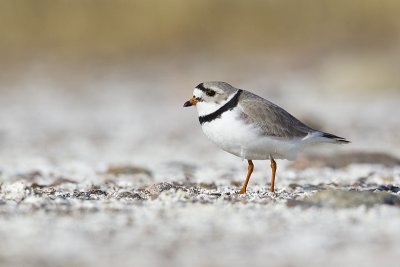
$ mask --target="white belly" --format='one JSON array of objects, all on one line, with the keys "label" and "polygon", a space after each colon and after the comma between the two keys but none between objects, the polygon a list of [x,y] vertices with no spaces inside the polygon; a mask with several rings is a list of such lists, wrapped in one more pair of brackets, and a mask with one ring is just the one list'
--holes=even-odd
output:
[{"label": "white belly", "polygon": [[239,118],[239,112],[232,110],[222,114],[222,116],[210,122],[206,122],[202,126],[203,131],[209,139],[222,149],[228,152],[244,159],[259,160],[263,160],[272,158],[279,159],[295,159],[297,155],[303,148],[303,143],[301,139],[287,140],[280,138],[269,137],[261,135],[259,130],[254,126],[250,124],[246,124],[241,120]]}]

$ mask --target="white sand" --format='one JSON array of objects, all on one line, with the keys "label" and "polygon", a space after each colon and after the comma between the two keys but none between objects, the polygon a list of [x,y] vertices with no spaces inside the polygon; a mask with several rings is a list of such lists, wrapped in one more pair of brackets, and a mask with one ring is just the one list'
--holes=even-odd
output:
[{"label": "white sand", "polygon": [[[353,164],[340,169],[320,168],[297,169],[285,161],[278,161],[277,195],[266,192],[266,183],[269,172],[268,162],[257,162],[247,196],[236,196],[235,191],[243,180],[247,166],[241,160],[215,148],[202,134],[194,110],[181,108],[183,102],[191,95],[193,76],[179,83],[168,76],[168,72],[154,81],[121,75],[68,84],[35,77],[19,83],[3,85],[0,103],[0,266],[269,266],[395,266],[400,252],[400,210],[398,206],[379,204],[369,207],[363,205],[347,208],[289,206],[288,200],[300,200],[328,187],[338,190],[370,190],[379,185],[400,185],[400,166],[385,166],[369,164]],[[280,91],[261,91],[260,82],[236,84],[245,88],[255,86],[255,91],[264,96],[272,95],[273,100],[298,116],[315,122],[334,134],[342,135],[353,141],[352,145],[339,147],[327,146],[321,150],[332,155],[341,151],[380,151],[400,157],[400,119],[392,114],[398,109],[399,97],[390,95],[349,96],[333,92],[322,94],[311,84],[304,80],[293,86],[293,81],[282,82]],[[137,168],[118,175],[106,172],[110,166],[127,166]],[[397,197],[400,193],[389,192]]]}]

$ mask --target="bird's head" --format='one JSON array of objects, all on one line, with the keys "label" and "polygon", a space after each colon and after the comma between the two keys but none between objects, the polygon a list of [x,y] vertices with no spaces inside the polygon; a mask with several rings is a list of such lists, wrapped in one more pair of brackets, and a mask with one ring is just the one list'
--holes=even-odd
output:
[{"label": "bird's head", "polygon": [[218,81],[213,81],[211,82],[207,82],[201,83],[195,87],[192,98],[184,103],[184,107],[196,106],[198,111],[199,115],[205,115],[213,112],[217,110],[225,104],[229,99],[237,90],[237,89],[227,83]]}]

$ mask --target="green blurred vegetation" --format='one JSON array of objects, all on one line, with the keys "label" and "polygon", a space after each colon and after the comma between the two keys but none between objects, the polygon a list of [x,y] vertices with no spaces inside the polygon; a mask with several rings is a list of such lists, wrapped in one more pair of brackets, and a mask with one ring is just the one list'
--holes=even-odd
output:
[{"label": "green blurred vegetation", "polygon": [[357,49],[386,49],[400,44],[400,0],[341,0],[337,1],[325,0],[271,0],[267,1],[217,0],[190,1],[180,0],[159,0],[139,1],[117,0],[3,0],[0,3],[0,54],[3,59],[21,60],[42,55],[53,55],[66,58],[87,59],[98,57],[122,59],[126,58],[173,53],[193,53],[198,52],[231,54],[259,51],[266,53],[285,52],[300,52],[304,50]]}]

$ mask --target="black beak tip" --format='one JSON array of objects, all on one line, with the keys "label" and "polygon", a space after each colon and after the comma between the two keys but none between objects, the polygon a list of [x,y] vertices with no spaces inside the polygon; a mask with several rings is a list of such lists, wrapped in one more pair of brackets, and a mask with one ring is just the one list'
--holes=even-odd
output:
[{"label": "black beak tip", "polygon": [[186,101],[183,106],[184,107],[188,107],[193,105],[189,102],[191,101]]}]

